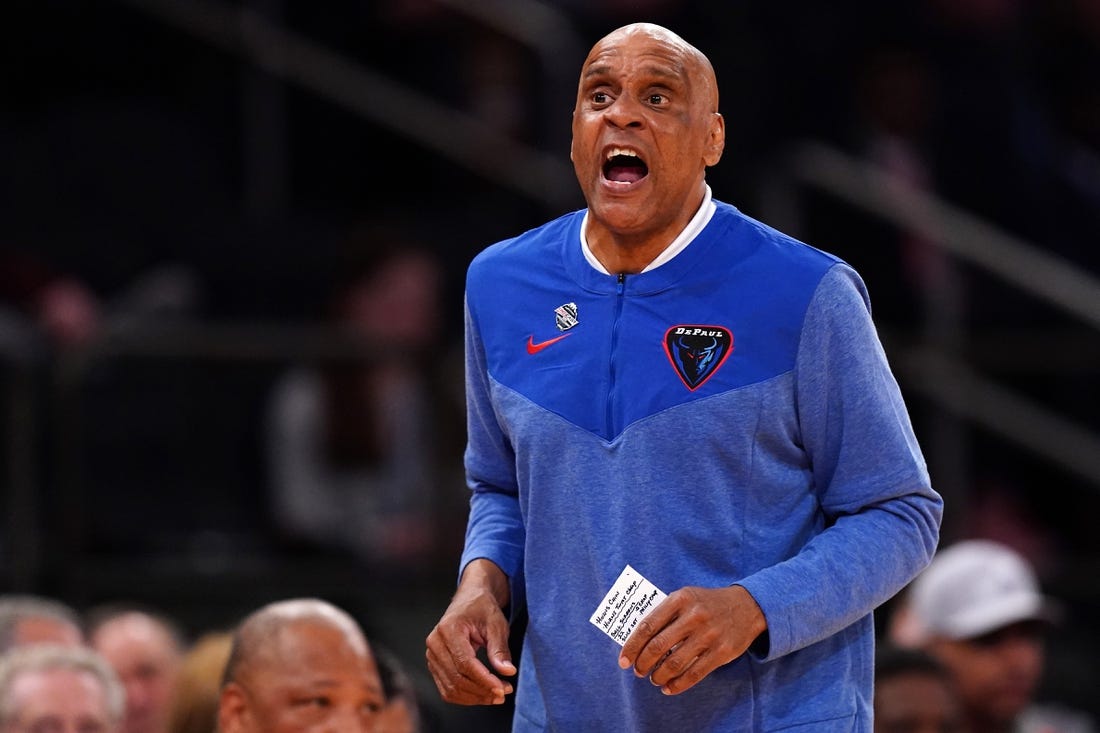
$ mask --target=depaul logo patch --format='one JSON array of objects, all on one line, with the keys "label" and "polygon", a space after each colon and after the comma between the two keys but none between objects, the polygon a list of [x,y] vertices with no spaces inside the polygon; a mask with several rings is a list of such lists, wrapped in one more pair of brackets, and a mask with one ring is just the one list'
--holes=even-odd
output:
[{"label": "depaul logo patch", "polygon": [[667,356],[686,387],[693,391],[707,381],[721,366],[733,350],[733,337],[731,332],[724,327],[705,325],[678,325],[670,328],[665,334],[664,345]]}]

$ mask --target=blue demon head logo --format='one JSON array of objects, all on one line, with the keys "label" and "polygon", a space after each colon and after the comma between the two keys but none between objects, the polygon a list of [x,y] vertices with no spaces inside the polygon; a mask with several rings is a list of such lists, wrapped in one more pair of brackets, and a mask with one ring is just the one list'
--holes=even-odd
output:
[{"label": "blue demon head logo", "polygon": [[670,360],[684,384],[693,391],[703,384],[721,365],[732,350],[733,339],[730,331],[722,327],[713,326],[681,325],[672,327],[666,332],[664,347]]}]

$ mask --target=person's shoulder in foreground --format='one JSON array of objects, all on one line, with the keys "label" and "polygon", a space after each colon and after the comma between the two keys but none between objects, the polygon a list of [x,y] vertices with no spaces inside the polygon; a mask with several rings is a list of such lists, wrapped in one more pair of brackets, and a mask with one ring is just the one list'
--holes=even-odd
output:
[{"label": "person's shoulder in foreground", "polygon": [[380,676],[369,644],[356,620],[344,610],[322,599],[300,598],[271,603],[251,613],[235,630],[223,681],[218,716],[218,733],[296,733],[309,730],[337,730],[349,733],[371,733],[385,701]]},{"label": "person's shoulder in foreground", "polygon": [[[942,500],[933,490],[900,393],[875,332],[863,283],[850,267],[713,199],[704,172],[720,160],[726,142],[716,77],[707,56],[666,28],[641,22],[617,29],[597,42],[582,64],[572,128],[571,158],[587,207],[487,249],[470,265],[467,281],[467,479],[472,495],[458,590],[427,641],[427,663],[444,700],[460,704],[501,704],[516,687],[514,731],[625,729],[640,731],[870,730],[874,635],[871,613],[927,565],[937,543]],[[615,596],[602,616],[597,607],[627,565],[665,593],[640,604]],[[518,685],[514,685],[505,609],[528,611]],[[635,576],[624,592],[647,587]],[[620,609],[648,608],[645,618]]]}]

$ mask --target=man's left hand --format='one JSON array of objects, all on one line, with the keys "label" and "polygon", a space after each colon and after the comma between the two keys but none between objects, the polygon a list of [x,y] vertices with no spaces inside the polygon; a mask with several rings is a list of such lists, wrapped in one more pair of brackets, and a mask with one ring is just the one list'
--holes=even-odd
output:
[{"label": "man's left hand", "polygon": [[667,695],[675,695],[689,689],[717,668],[739,657],[767,627],[764,615],[752,596],[743,587],[736,585],[722,588],[684,587],[670,594],[641,621],[623,646],[619,661],[623,669],[634,668],[635,675],[647,677]]}]

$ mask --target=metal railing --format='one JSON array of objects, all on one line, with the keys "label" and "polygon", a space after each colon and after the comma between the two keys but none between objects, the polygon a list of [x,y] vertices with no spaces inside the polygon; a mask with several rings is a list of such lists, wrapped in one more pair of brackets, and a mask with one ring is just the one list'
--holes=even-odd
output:
[{"label": "metal railing", "polygon": [[[119,0],[133,9],[234,55],[282,81],[299,86],[363,118],[402,135],[481,176],[545,206],[562,209],[577,204],[576,182],[565,159],[506,138],[485,122],[436,100],[285,28],[254,9],[206,0]],[[799,187],[817,189],[926,238],[957,260],[972,265],[1053,306],[1091,328],[1100,330],[1100,280],[1071,264],[921,190],[910,187],[871,164],[821,144],[806,143],[793,150],[771,203],[779,213],[767,216],[773,223],[798,222]],[[1075,422],[982,376],[959,356],[955,306],[941,302],[937,317],[948,321],[945,341],[911,345],[890,354],[909,385],[946,413],[987,429],[1100,487],[1100,435],[1090,427]],[[215,325],[188,324],[105,342],[97,353],[233,360],[272,360],[306,353],[321,357],[344,348],[328,334],[306,327],[265,324]],[[577,63],[569,56],[579,46],[567,21],[550,6],[533,0],[441,0],[444,4],[475,17],[531,48],[545,64],[555,85],[571,84],[553,62],[564,59],[571,74]],[[35,406],[30,402],[29,373],[14,356],[6,385],[9,506],[33,518]],[[27,525],[9,520],[5,531],[24,561],[15,584],[28,588],[38,571],[42,540]],[[71,365],[58,378],[70,387],[83,371]],[[959,434],[953,433],[941,442],[952,443]]]},{"label": "metal railing", "polygon": [[[1012,288],[1048,304],[1089,329],[1100,332],[1100,280],[1089,272],[921,189],[912,186],[879,167],[821,143],[809,142],[795,146],[777,178],[771,182],[766,200],[767,215],[797,233],[801,222],[800,188],[818,190],[922,238],[960,262],[1001,279]],[[982,374],[961,356],[964,337],[956,305],[931,302],[930,308],[938,319],[946,319],[939,339],[927,337],[890,351],[908,387],[932,401],[942,413],[982,427],[1042,457],[1100,489],[1100,435],[1094,427],[1070,419],[1049,406],[1014,391]],[[934,453],[938,437],[945,453],[967,436],[957,425],[940,424],[947,436],[928,436]],[[954,491],[965,495],[970,477],[965,467],[957,466],[946,476]],[[954,460],[945,458],[942,464],[950,466]]]},{"label": "metal railing", "polygon": [[[574,174],[561,153],[550,154],[505,136],[477,117],[447,106],[424,94],[284,27],[254,9],[205,0],[118,0],[156,19],[241,58],[281,80],[296,84],[317,96],[406,137],[485,178],[506,187],[538,203],[565,211],[578,203]],[[506,3],[494,3],[507,11],[493,12],[483,3],[448,0],[447,4],[492,21],[522,43],[535,43],[535,51],[546,61],[575,62],[561,51],[576,46],[568,22],[549,6],[530,0],[510,0]],[[560,73],[552,67],[549,79],[560,79]],[[553,35],[542,37],[543,30],[551,30]]]},{"label": "metal railing", "polygon": [[798,183],[816,187],[925,238],[950,254],[1001,278],[1014,287],[1047,302],[1100,331],[1100,279],[1081,268],[1022,239],[1007,233],[990,223],[927,192],[914,187],[872,163],[855,158],[821,143],[804,143],[793,149],[788,170]]},{"label": "metal railing", "polygon": [[[402,136],[485,179],[552,210],[564,210],[581,204],[574,176],[563,150],[550,154],[507,136],[487,121],[457,109],[280,24],[280,0],[254,0],[240,4],[203,0],[118,0],[136,12],[231,55],[265,78],[246,78],[244,125],[263,126],[249,131],[243,199],[252,213],[269,211],[281,204],[286,190],[283,127],[269,119],[272,113],[286,115],[278,84],[292,84],[352,114]],[[83,500],[78,464],[79,393],[92,368],[113,359],[195,360],[210,364],[254,364],[268,366],[300,360],[373,359],[372,350],[321,324],[250,323],[218,324],[173,321],[138,329],[110,329],[100,340],[77,352],[56,355],[33,333],[13,344],[0,344],[0,391],[3,395],[6,518],[2,540],[9,556],[0,558],[13,588],[34,589],[50,561],[47,550],[55,544],[80,541],[79,505]],[[571,96],[582,47],[567,16],[549,4],[533,0],[439,0],[443,4],[521,44],[540,60],[543,93]],[[39,496],[43,480],[59,485],[63,500],[73,503],[64,537],[44,537],[40,531]],[[48,421],[59,438],[49,449],[51,477],[42,476],[41,424]]]}]

